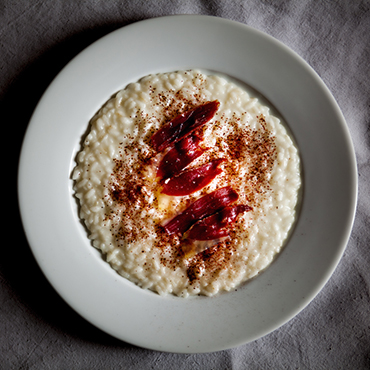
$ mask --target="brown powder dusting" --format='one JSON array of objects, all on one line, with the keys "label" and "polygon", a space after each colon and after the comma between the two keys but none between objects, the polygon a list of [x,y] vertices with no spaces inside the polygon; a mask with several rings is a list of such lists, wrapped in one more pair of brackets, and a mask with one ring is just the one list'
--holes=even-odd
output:
[{"label": "brown powder dusting", "polygon": [[[148,147],[143,151],[143,143],[139,143],[134,140],[129,140],[127,145],[121,147],[121,157],[115,160],[115,167],[107,186],[113,211],[105,216],[112,221],[112,232],[122,247],[130,243],[135,242],[151,237],[155,239],[154,248],[158,249],[161,264],[174,270],[187,264],[187,276],[190,282],[195,283],[202,275],[216,276],[223,270],[232,268],[231,262],[238,242],[238,222],[229,238],[191,258],[185,264],[179,236],[169,236],[161,225],[162,220],[154,220],[151,211],[158,208],[158,196],[161,186],[155,178],[155,167],[159,157],[150,149],[150,138],[154,130],[149,130],[143,142]],[[252,129],[240,124],[241,117],[234,116],[230,118],[215,116],[212,130],[217,135],[219,128],[227,125],[231,128],[218,137],[215,147],[210,149],[202,158],[204,162],[217,158],[225,158],[224,170],[218,179],[220,186],[230,185],[241,195],[238,202],[255,207],[263,200],[264,194],[270,191],[269,181],[276,157],[274,138],[268,130],[263,116],[258,117],[260,129]],[[180,114],[205,102],[202,93],[202,80],[199,89],[194,92],[191,99],[185,98],[182,91],[157,92],[153,89],[150,90],[151,104],[160,108],[156,115],[148,116],[138,111],[135,119],[139,130],[145,130],[146,125],[157,120],[161,125]],[[192,201],[192,197],[187,197],[184,201],[184,208]],[[171,210],[172,214],[178,210]]]},{"label": "brown powder dusting", "polygon": [[[259,119],[262,129],[259,130],[247,128],[239,129],[229,134],[226,138],[227,148],[225,153],[228,165],[225,170],[229,183],[233,185],[235,189],[251,207],[256,207],[262,199],[261,195],[270,190],[269,181],[276,157],[276,147],[274,138],[266,128],[264,117],[260,115]],[[245,171],[245,177],[248,181],[246,186],[241,187],[240,177],[238,175],[242,169]]]}]

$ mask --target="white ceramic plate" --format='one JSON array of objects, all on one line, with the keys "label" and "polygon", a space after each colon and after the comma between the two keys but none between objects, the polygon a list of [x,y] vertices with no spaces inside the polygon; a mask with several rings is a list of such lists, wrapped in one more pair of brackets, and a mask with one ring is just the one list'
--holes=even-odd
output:
[{"label": "white ceramic plate", "polygon": [[[357,195],[357,176],[354,152],[344,118],[330,93],[318,76],[302,59],[275,39],[239,23],[212,17],[185,15],[147,20],[119,29],[91,45],[67,65],[49,87],[35,110],[24,141],[19,170],[19,200],[25,231],[34,255],[46,276],[57,291],[74,309],[90,322],[113,336],[142,347],[171,352],[210,352],[234,347],[256,339],[272,331],[292,318],[311,301],[324,285],[337,265],[347,243],[353,222]],[[269,100],[286,120],[299,146],[303,168],[303,198],[299,219],[287,246],[273,264],[257,278],[234,291],[212,298],[200,297],[184,299],[171,296],[163,297],[139,288],[114,272],[89,243],[84,229],[78,218],[70,177],[81,139],[91,117],[112,94],[146,74],[191,68],[205,69],[224,74],[248,84]]]}]

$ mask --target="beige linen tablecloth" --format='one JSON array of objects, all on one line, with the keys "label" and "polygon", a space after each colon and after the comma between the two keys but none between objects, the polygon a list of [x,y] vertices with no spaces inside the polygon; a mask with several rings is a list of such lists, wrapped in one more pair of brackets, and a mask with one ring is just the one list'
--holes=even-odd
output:
[{"label": "beige linen tablecloth", "polygon": [[[206,0],[144,1],[61,1],[23,1],[2,0],[0,4],[0,88],[1,122],[6,129],[3,146],[3,162],[7,171],[3,171],[3,210],[6,221],[0,263],[0,369],[202,369],[370,369],[370,363],[370,131],[370,1],[270,1],[266,0],[238,1]],[[359,201],[353,231],[344,255],[333,275],[324,288],[306,308],[289,322],[270,334],[251,343],[232,349],[215,353],[190,355],[162,353],[136,347],[113,338],[91,325],[77,314],[63,301],[46,280],[33,257],[22,229],[17,204],[16,184],[19,153],[23,137],[31,115],[39,99],[56,74],[78,53],[93,42],[111,31],[142,19],[173,14],[200,14],[217,16],[241,22],[273,36],[295,51],[313,67],[334,95],[347,121],[357,156],[359,176]]]}]

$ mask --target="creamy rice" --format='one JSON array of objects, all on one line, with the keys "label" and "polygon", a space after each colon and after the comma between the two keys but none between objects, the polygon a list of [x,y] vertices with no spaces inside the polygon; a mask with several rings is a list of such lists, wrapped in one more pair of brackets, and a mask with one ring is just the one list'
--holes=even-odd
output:
[{"label": "creamy rice", "polygon": [[[223,290],[229,291],[254,276],[267,267],[282,248],[296,217],[296,207],[301,180],[299,158],[297,150],[279,119],[271,115],[268,107],[262,105],[241,88],[221,77],[205,75],[198,71],[182,71],[174,73],[158,74],[145,77],[136,83],[132,83],[109,100],[92,120],[90,130],[77,157],[77,164],[73,173],[75,194],[80,203],[80,216],[86,224],[92,244],[103,253],[108,263],[121,275],[145,289],[150,289],[161,294],[171,293],[184,297],[201,294],[211,296]],[[204,103],[218,99],[220,106],[216,114],[204,127],[202,147],[208,148],[203,155],[190,164],[190,168],[206,163],[215,158],[226,158],[221,166],[222,172],[208,186],[190,195],[177,197],[161,194],[156,169],[163,153],[155,154],[149,138],[161,127],[179,114]],[[182,237],[167,234],[161,226],[203,195],[226,186],[230,186],[240,195],[237,204],[249,205],[253,210],[239,215],[236,223],[230,229],[230,237],[195,255],[185,256],[181,251]]]}]

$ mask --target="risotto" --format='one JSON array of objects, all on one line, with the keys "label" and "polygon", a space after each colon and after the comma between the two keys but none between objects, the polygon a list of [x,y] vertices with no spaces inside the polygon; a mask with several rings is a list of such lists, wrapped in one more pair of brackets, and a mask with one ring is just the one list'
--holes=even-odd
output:
[{"label": "risotto", "polygon": [[92,244],[102,252],[107,262],[121,275],[144,289],[149,289],[160,294],[173,294],[183,297],[200,294],[210,296],[233,289],[243,282],[255,276],[269,265],[282,248],[296,217],[296,208],[301,181],[298,151],[278,118],[270,115],[270,110],[235,84],[220,76],[208,75],[195,70],[145,76],[140,81],[131,84],[111,98],[93,118],[73,172],[75,194],[80,204],[80,215],[87,227]]}]

